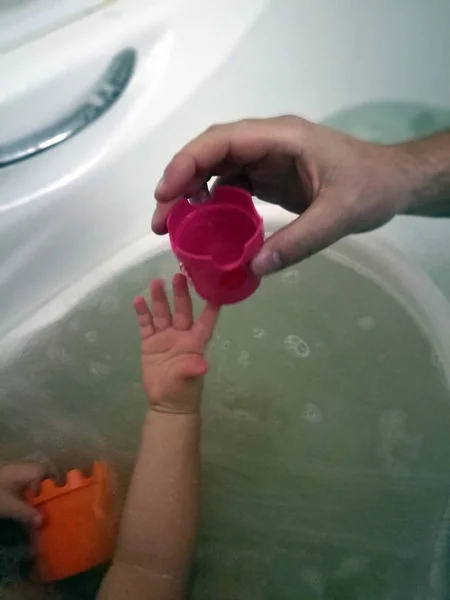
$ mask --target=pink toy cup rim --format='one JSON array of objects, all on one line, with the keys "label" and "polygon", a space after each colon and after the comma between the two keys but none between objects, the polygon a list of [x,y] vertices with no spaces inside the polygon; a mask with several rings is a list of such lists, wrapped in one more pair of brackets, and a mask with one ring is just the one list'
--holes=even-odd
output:
[{"label": "pink toy cup rim", "polygon": [[[252,210],[244,206],[230,205],[221,205],[212,203],[208,205],[203,205],[201,209],[203,214],[215,212],[225,212],[223,211],[238,213],[251,221],[255,227],[253,235],[247,240],[243,246],[241,256],[237,259],[225,267],[221,263],[220,268],[225,271],[230,271],[235,269],[241,265],[242,259],[250,246],[257,240],[261,233],[262,225],[262,219],[259,215],[256,210]],[[170,235],[170,226],[169,219],[173,216],[173,212],[170,213],[168,219],[168,228],[173,250],[179,259],[183,257],[193,260],[206,262],[212,260],[215,265],[218,266],[213,257],[207,255],[190,252],[183,250],[180,246],[178,240],[183,235],[195,216],[195,209],[187,215],[181,223],[177,227],[174,235]]]}]

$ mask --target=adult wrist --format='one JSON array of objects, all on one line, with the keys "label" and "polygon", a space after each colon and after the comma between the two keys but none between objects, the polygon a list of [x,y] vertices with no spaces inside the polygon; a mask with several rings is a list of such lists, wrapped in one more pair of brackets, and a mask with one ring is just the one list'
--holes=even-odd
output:
[{"label": "adult wrist", "polygon": [[397,167],[399,171],[404,198],[404,204],[402,212],[406,214],[430,216],[448,216],[450,212],[450,133],[443,132],[432,136],[394,146],[396,153]]}]

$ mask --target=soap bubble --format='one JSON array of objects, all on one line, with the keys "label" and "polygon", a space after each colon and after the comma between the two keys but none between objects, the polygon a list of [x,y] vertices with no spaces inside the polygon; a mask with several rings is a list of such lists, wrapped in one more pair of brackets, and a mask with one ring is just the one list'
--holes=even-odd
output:
[{"label": "soap bubble", "polygon": [[63,346],[50,345],[47,350],[47,355],[51,362],[61,364],[65,366],[72,366],[74,361],[73,360],[67,351]]},{"label": "soap bubble", "polygon": [[104,315],[108,315],[115,314],[119,311],[120,306],[119,305],[119,298],[115,295],[109,295],[102,299],[100,303],[99,311]]},{"label": "soap bubble", "polygon": [[86,341],[89,343],[94,343],[97,339],[98,335],[96,331],[92,330],[87,332],[86,331],[85,337],[84,335]]},{"label": "soap bubble", "polygon": [[299,358],[304,358],[308,357],[310,353],[310,349],[307,343],[303,339],[296,335],[291,334],[287,336],[284,340],[284,344],[286,349],[290,355]]},{"label": "soap bubble", "polygon": [[103,363],[97,362],[99,361],[90,360],[88,363],[89,370],[91,374],[95,375],[107,375],[112,371],[111,366]]},{"label": "soap bubble", "polygon": [[267,332],[265,329],[257,327],[259,328],[253,328],[253,337],[257,339],[262,339],[266,337],[267,337]]},{"label": "soap bubble", "polygon": [[360,329],[364,331],[368,331],[372,330],[375,326],[375,319],[371,316],[364,316],[358,320],[357,324]]},{"label": "soap bubble", "polygon": [[299,278],[299,274],[297,269],[296,268],[292,268],[283,272],[281,276],[282,282],[288,284],[292,284],[296,282]]},{"label": "soap bubble", "polygon": [[431,355],[431,362],[432,366],[436,368],[440,368],[442,363],[439,355],[435,350]]},{"label": "soap bubble", "polygon": [[304,410],[304,417],[307,422],[311,424],[316,424],[322,421],[322,415],[320,410],[318,406],[311,403],[306,403]]},{"label": "soap bubble", "polygon": [[250,359],[250,355],[248,351],[244,350],[240,352],[238,358],[238,363],[242,366],[247,366],[250,364],[249,357]]}]

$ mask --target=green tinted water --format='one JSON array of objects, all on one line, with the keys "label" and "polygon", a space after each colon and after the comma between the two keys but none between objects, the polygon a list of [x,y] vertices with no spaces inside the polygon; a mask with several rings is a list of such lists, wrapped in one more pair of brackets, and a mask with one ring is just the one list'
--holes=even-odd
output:
[{"label": "green tinted water", "polygon": [[[209,352],[211,366],[204,397],[203,471],[204,475],[203,525],[191,596],[197,599],[257,600],[426,599],[432,563],[442,564],[439,534],[450,487],[450,417],[449,396],[439,358],[406,311],[378,286],[323,254],[265,281],[256,295],[241,305],[225,308]],[[25,348],[21,357],[2,374],[1,459],[35,458],[59,472],[103,456],[114,464],[123,491],[132,466],[146,404],[140,385],[138,336],[132,309],[132,296],[145,291],[149,278],[174,273],[178,265],[168,253],[130,270],[97,291]],[[99,577],[97,573],[66,585],[63,597],[92,599]]]},{"label": "green tinted water", "polygon": [[438,107],[419,103],[403,101],[378,101],[347,108],[329,116],[324,122],[328,126],[341,130],[360,139],[385,144],[397,143],[432,134],[450,128],[450,111],[448,107]]},{"label": "green tinted water", "polygon": [[[196,599],[257,600],[413,600],[446,598],[447,518],[443,519],[450,488],[449,396],[438,357],[406,312],[374,284],[322,255],[264,283],[257,295],[241,305],[224,310],[210,353],[211,367],[204,399],[203,469],[204,473],[203,525],[191,596]],[[169,275],[177,266],[167,254],[129,271],[79,304],[73,312],[27,345],[17,362],[3,371],[0,383],[0,460],[13,460],[25,457],[43,462],[58,474],[102,456],[112,462],[119,476],[119,492],[123,492],[132,466],[146,404],[140,385],[138,339],[131,307],[132,295],[143,292],[150,277]],[[450,127],[450,111],[406,102],[378,102],[345,110],[327,119],[328,124],[365,139],[389,144]],[[72,580],[52,591],[52,597],[91,600],[102,575],[97,571]],[[0,572],[6,580],[16,578],[18,552],[0,547]]]}]

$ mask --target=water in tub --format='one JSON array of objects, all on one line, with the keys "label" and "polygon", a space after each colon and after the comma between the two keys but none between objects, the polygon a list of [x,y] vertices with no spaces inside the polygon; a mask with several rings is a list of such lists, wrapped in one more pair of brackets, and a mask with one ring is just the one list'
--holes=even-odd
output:
[{"label": "water in tub", "polygon": [[[256,295],[242,304],[225,309],[209,352],[212,367],[204,397],[203,477],[203,525],[194,576],[192,598],[263,599],[338,599],[425,598],[450,482],[449,395],[439,358],[406,310],[373,282],[324,254],[266,280]],[[164,253],[124,273],[78,305],[75,310],[30,343],[2,375],[2,459],[35,458],[61,470],[82,465],[99,456],[112,460],[123,489],[132,465],[146,404],[140,384],[138,336],[131,304],[132,296],[145,291],[149,278],[169,275],[178,268],[170,253]],[[93,598],[98,572],[64,586],[62,598]],[[9,561],[4,549],[0,560]]]},{"label": "water in tub", "polygon": [[[211,362],[203,405],[203,521],[191,597],[200,600],[401,600],[444,599],[446,595],[446,512],[450,486],[450,396],[439,354],[404,307],[377,284],[325,253],[264,281],[256,295],[241,304],[224,310],[208,355]],[[145,292],[150,277],[169,276],[178,268],[170,253],[162,253],[123,273],[80,302],[65,317],[28,342],[17,359],[3,369],[0,386],[1,432],[0,460],[27,458],[44,462],[60,473],[100,457],[110,460],[118,476],[118,498],[123,493],[133,463],[146,404],[140,383],[138,334],[131,305],[133,295]],[[97,570],[54,588],[54,597],[92,600],[101,575]],[[10,546],[0,548],[0,572],[5,586],[17,578],[20,553]]]}]

